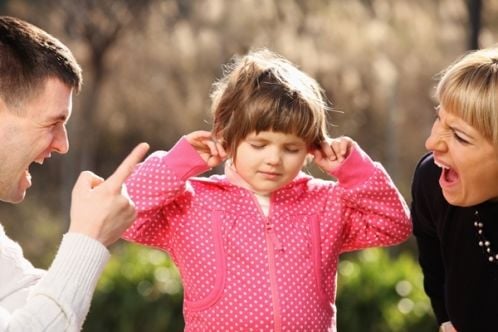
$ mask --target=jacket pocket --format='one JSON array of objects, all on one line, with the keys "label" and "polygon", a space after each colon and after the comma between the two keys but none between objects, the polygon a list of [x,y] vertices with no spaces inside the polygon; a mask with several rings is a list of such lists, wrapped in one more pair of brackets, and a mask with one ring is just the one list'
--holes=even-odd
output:
[{"label": "jacket pocket", "polygon": [[186,299],[184,301],[185,309],[191,311],[201,311],[207,309],[215,304],[219,300],[223,293],[225,287],[226,275],[226,257],[223,246],[222,224],[222,211],[212,211],[211,228],[211,236],[213,241],[213,245],[215,260],[215,276],[212,290],[203,298],[199,300],[190,301]]},{"label": "jacket pocket", "polygon": [[311,252],[314,270],[315,279],[318,291],[322,304],[328,305],[328,303],[325,292],[322,287],[322,274],[321,265],[322,267],[321,258],[321,245],[320,224],[318,216],[315,214],[308,216],[308,221],[310,229],[311,243]]},{"label": "jacket pocket", "polygon": [[302,253],[311,261],[313,273],[313,278],[315,282],[318,295],[322,304],[328,306],[326,294],[322,286],[323,285],[322,266],[322,250],[321,245],[320,222],[320,217],[316,214],[303,214],[295,216],[294,227],[300,237],[303,238],[306,244],[306,253]]}]

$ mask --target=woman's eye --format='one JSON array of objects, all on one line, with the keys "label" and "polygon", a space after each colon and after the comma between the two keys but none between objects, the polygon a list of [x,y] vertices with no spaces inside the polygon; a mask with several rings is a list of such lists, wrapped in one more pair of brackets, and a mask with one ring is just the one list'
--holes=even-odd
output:
[{"label": "woman's eye", "polygon": [[252,148],[256,149],[260,149],[264,148],[265,145],[261,144],[250,144]]},{"label": "woman's eye", "polygon": [[465,144],[469,144],[469,142],[465,139],[458,135],[458,134],[455,133],[453,134],[456,140],[461,143]]},{"label": "woman's eye", "polygon": [[299,151],[299,149],[291,148],[287,148],[286,151],[290,153],[298,153]]}]

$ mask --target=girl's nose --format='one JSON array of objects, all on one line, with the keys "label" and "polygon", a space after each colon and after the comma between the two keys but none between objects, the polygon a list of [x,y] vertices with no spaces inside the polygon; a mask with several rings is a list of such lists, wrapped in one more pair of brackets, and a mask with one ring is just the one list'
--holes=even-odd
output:
[{"label": "girl's nose", "polygon": [[275,149],[271,149],[268,153],[265,159],[266,163],[270,165],[277,165],[279,164],[281,160],[280,151],[278,151]]}]

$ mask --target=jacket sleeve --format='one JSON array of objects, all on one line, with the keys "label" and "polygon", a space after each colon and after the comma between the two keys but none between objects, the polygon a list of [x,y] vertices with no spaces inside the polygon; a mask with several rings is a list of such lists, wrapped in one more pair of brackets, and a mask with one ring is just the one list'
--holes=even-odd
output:
[{"label": "jacket sleeve", "polygon": [[347,159],[330,174],[337,179],[338,183],[333,190],[331,208],[340,202],[341,217],[343,221],[343,235],[342,252],[377,246],[387,246],[399,243],[407,239],[411,233],[411,226],[409,210],[405,201],[382,166],[378,163],[372,161],[369,156],[356,145]]},{"label": "jacket sleeve", "polygon": [[445,273],[441,254],[440,243],[435,224],[437,217],[437,212],[430,208],[434,200],[429,193],[437,189],[433,187],[438,184],[437,179],[429,167],[433,159],[426,157],[418,164],[414,174],[412,185],[412,202],[411,207],[413,227],[413,232],[415,236],[418,248],[419,256],[419,260],[424,276],[424,287],[425,291],[429,297],[439,325],[449,320],[444,299],[444,295]]},{"label": "jacket sleeve", "polygon": [[[109,251],[99,242],[79,234],[69,233],[64,236],[56,256],[51,266],[44,276],[23,257],[21,248],[3,234],[1,241],[0,259],[2,272],[2,292],[0,300],[0,331],[10,331],[14,332],[23,331],[80,331],[90,306],[91,299],[99,277],[109,257]],[[16,278],[29,280],[20,288]],[[17,295],[26,291],[27,296],[21,299]]]},{"label": "jacket sleeve", "polygon": [[183,212],[181,206],[175,201],[188,191],[187,178],[200,174],[210,169],[205,162],[185,138],[181,138],[169,152],[158,151],[150,155],[143,163],[139,164],[126,182],[127,190],[136,207],[137,217],[133,225],[123,233],[123,239],[167,250],[170,233],[166,216]]}]

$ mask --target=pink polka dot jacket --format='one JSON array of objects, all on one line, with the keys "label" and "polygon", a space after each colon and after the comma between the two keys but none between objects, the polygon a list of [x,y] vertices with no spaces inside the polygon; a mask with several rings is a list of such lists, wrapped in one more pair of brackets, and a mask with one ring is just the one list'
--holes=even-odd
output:
[{"label": "pink polka dot jacket", "polygon": [[412,231],[407,205],[380,164],[373,162],[360,148],[355,148],[348,157],[332,174],[338,181],[326,181],[301,173],[289,184],[271,194],[269,216],[265,217],[252,192],[231,183],[225,175],[213,175],[208,178],[194,177],[208,170],[207,166],[192,146],[183,137],[169,152],[159,151],[152,154],[136,168],[126,184],[130,197],[134,200],[138,213],[136,221],[124,234],[125,239],[167,251],[179,269],[184,289],[184,309],[185,331],[335,331],[336,272],[339,254],[368,247],[393,245],[404,241]]}]

